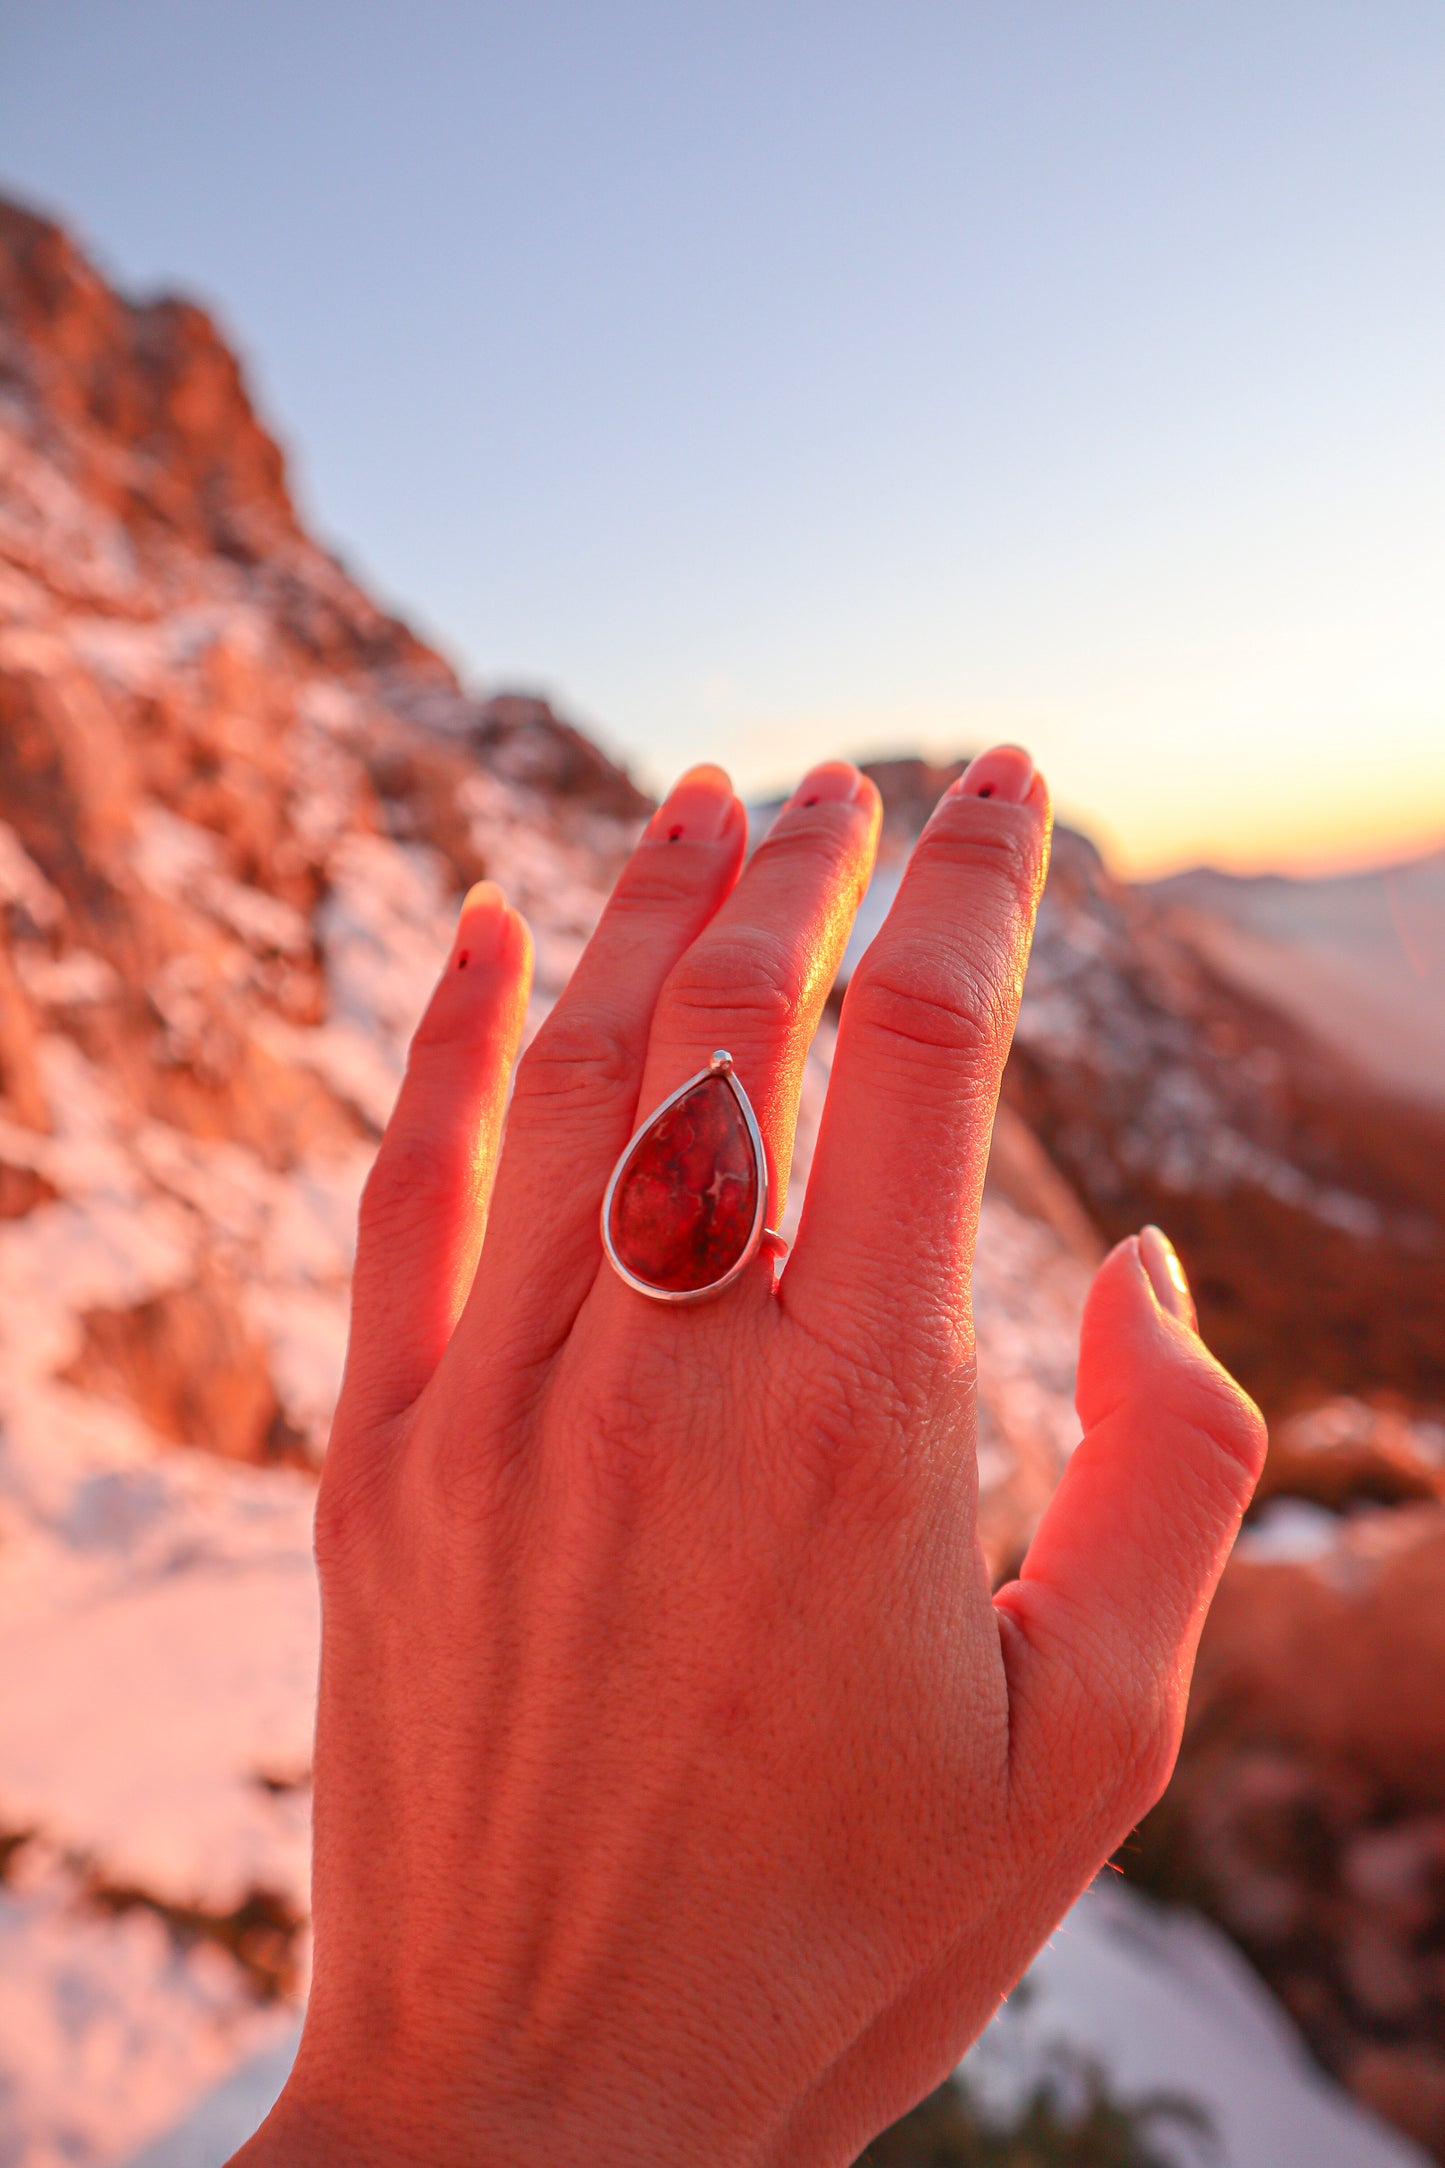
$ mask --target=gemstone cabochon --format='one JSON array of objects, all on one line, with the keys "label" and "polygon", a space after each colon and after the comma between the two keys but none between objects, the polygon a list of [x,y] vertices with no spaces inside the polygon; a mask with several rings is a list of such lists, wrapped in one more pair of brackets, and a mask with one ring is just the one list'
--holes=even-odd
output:
[{"label": "gemstone cabochon", "polygon": [[746,1120],[736,1094],[723,1075],[702,1077],[651,1123],[634,1144],[612,1191],[608,1231],[617,1260],[638,1279],[667,1293],[694,1293],[722,1279],[745,1252],[756,1217],[760,1171]]}]

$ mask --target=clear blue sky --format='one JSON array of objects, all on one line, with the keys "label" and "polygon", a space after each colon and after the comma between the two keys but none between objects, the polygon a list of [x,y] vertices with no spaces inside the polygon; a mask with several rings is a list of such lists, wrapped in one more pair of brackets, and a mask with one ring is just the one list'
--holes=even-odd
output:
[{"label": "clear blue sky", "polygon": [[318,528],[480,682],[544,687],[656,783],[695,757],[723,757],[755,789],[824,754],[1026,737],[1071,807],[1138,867],[1197,858],[1276,864],[1401,849],[1445,831],[1445,7],[1440,0],[1004,0],[466,4],[466,0],[0,0],[0,186],[68,218],[124,285],[197,292],[239,338]]}]

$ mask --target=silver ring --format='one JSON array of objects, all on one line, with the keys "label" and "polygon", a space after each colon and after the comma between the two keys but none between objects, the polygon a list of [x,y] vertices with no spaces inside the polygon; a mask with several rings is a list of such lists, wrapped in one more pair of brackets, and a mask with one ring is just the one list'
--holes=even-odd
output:
[{"label": "silver ring", "polygon": [[655,1301],[685,1305],[713,1298],[735,1282],[764,1245],[775,1255],[787,1255],[785,1238],[767,1226],[769,1191],[767,1157],[757,1118],[728,1051],[719,1050],[645,1118],[620,1156],[607,1185],[601,1208],[602,1243],[610,1265],[629,1287]]}]

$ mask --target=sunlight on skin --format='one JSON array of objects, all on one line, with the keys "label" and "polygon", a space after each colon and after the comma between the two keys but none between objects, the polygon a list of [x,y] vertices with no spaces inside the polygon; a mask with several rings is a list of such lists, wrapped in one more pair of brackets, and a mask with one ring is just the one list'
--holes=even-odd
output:
[{"label": "sunlight on skin", "polygon": [[[722,1042],[755,1088],[761,1151],[783,1168],[797,1117],[799,1072],[877,847],[883,807],[872,782],[835,760],[806,776],[744,868],[745,814],[719,770],[692,771],[652,817],[575,972],[520,1064],[501,1142],[506,1078],[523,1030],[530,954],[523,925],[496,891],[471,892],[362,1202],[347,1369],[317,1503],[317,1552],[325,1612],[315,1768],[313,1986],[294,2072],[237,2168],[529,2159],[594,2167],[651,2159],[838,2168],[952,2069],[1022,1968],[1168,1777],[1200,1623],[1264,1456],[1263,1422],[1198,1340],[1183,1270],[1158,1228],[1121,1242],[1097,1271],[1081,1325],[1077,1405],[1084,1432],[1016,1576],[994,1595],[977,1536],[971,1263],[993,1116],[1049,850],[1049,790],[1024,749],[1003,744],[976,758],[935,806],[882,931],[850,982],[803,1214],[783,1281],[761,1252],[717,1304],[676,1311],[598,1267],[596,1204],[635,1124]],[[493,1139],[493,1195],[473,1192],[477,1129]],[[453,1327],[448,1291],[476,1258],[473,1292]]]}]

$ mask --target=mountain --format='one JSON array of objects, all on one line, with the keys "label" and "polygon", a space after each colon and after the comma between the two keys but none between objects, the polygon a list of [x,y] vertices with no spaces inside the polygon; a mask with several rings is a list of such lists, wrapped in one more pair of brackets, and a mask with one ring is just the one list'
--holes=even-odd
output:
[{"label": "mountain", "polygon": [[1323,878],[1239,877],[1205,867],[1151,884],[1150,893],[1172,909],[1175,922],[1220,976],[1246,994],[1281,1010],[1393,1097],[1445,1105],[1445,848],[1410,861]]},{"label": "mountain", "polygon": [[[186,302],[125,300],[55,224],[0,204],[0,2086],[8,2163],[113,2160],[249,2052],[284,2032],[304,1985],[309,1751],[316,1624],[309,1537],[313,1490],[344,1350],[351,1234],[357,1196],[463,888],[486,872],[529,916],[538,962],[533,1025],[563,986],[650,802],[614,763],[537,699],[478,695],[310,537],[232,351],[209,318]],[[1035,1142],[1016,1121],[1001,1136],[978,1266],[985,1524],[997,1568],[1019,1553],[1073,1441],[1072,1349],[1094,1238]],[[805,1089],[796,1209],[826,1082],[832,1025],[821,1034]]]},{"label": "mountain", "polygon": [[[463,887],[485,872],[530,918],[539,959],[533,1026],[562,988],[650,803],[618,766],[537,698],[475,692],[311,537],[232,350],[208,316],[182,300],[127,301],[54,223],[0,203],[0,2095],[12,2168],[109,2163],[172,2121],[216,2079],[288,2038],[305,1984],[310,1729],[316,1629],[310,1514],[342,1357],[354,1206]],[[1215,1339],[1273,1405],[1307,1405],[1338,1385],[1442,1401],[1441,1321],[1413,1286],[1439,1264],[1444,1156],[1434,1111],[1397,1105],[1289,1014],[1223,974],[1170,903],[1115,883],[1084,838],[1061,832],[989,1170],[976,1268],[982,1532],[995,1574],[1017,1561],[1077,1434],[1070,1396],[1079,1310],[1101,1237],[1157,1215],[1181,1241]],[[875,765],[888,813],[875,917],[950,769]],[[795,1224],[834,1044],[830,1019],[809,1059],[788,1224]],[[1351,1512],[1365,1477],[1334,1471],[1331,1511]]]}]

